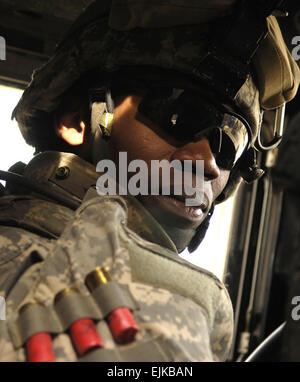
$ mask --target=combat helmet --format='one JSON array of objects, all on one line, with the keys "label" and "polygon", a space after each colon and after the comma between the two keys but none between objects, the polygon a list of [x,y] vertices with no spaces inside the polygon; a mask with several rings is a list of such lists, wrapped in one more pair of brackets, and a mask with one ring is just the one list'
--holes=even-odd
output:
[{"label": "combat helmet", "polygon": [[[174,86],[205,91],[207,95],[212,91],[236,106],[242,115],[248,128],[249,138],[247,147],[238,165],[233,168],[228,184],[218,200],[220,202],[226,199],[243,177],[247,181],[253,181],[263,173],[256,166],[255,146],[262,124],[262,113],[269,110],[283,110],[285,104],[295,96],[299,85],[299,68],[293,60],[283,40],[278,23],[272,14],[275,10],[284,11],[281,0],[260,1],[231,0],[157,0],[150,2],[146,0],[106,0],[93,2],[73,25],[48,62],[34,72],[32,80],[22,97],[13,114],[27,143],[35,147],[40,151],[57,149],[59,142],[53,131],[52,117],[66,92],[89,74],[93,76],[97,85],[93,90],[91,98],[91,123],[93,131],[93,105],[102,104],[102,113],[113,114],[113,104],[110,91],[111,81],[126,84],[136,82],[150,87],[158,83],[158,88]],[[273,146],[280,141],[281,132],[277,130]],[[262,144],[258,149],[264,149]]]}]

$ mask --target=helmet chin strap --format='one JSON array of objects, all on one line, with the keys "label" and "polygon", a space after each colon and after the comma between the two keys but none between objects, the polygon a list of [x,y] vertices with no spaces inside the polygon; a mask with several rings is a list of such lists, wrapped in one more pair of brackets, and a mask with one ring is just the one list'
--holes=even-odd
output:
[{"label": "helmet chin strap", "polygon": [[91,146],[92,154],[92,162],[95,166],[99,163],[98,162],[104,159],[109,159],[110,157],[110,153],[109,153],[107,141],[103,139],[102,131],[98,128],[95,132],[93,136],[92,147]]},{"label": "helmet chin strap", "polygon": [[188,244],[188,249],[190,253],[194,252],[196,250],[203,240],[208,229],[209,228],[210,220],[213,214],[215,206],[215,203],[213,203],[209,212],[205,219],[197,229],[196,228],[195,234]]},{"label": "helmet chin strap", "polygon": [[182,252],[184,249],[188,247],[193,238],[196,234],[197,230],[195,229],[184,229],[175,227],[168,225],[163,224],[159,222],[162,227],[173,242],[177,249],[178,253]]},{"label": "helmet chin strap", "polygon": [[179,253],[183,251],[184,249],[188,248],[189,252],[191,253],[195,251],[201,243],[205,235],[210,223],[210,220],[214,211],[214,203],[209,212],[204,220],[198,228],[194,229],[182,229],[174,227],[161,223],[160,224],[168,235],[175,245]]}]

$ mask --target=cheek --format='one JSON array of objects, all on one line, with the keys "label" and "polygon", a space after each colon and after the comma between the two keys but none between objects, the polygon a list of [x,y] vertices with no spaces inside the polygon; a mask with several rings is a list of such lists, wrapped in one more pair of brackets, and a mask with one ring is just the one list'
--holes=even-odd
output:
[{"label": "cheek", "polygon": [[213,180],[212,183],[213,200],[214,200],[219,196],[226,186],[230,175],[230,171],[221,169],[220,172],[220,174],[218,178]]},{"label": "cheek", "polygon": [[117,107],[115,111],[114,122],[111,137],[109,141],[109,147],[114,158],[118,158],[118,152],[127,152],[129,160],[142,159],[148,162],[152,159],[158,159],[165,158],[175,149],[152,130],[152,129],[136,119],[137,106],[131,104],[131,107],[123,108],[121,104],[121,107]]}]

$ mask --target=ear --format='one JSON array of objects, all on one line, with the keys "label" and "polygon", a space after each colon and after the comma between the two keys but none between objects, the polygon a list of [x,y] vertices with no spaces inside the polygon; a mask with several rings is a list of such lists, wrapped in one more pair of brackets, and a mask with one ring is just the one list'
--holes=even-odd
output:
[{"label": "ear", "polygon": [[65,141],[72,146],[77,146],[83,144],[84,140],[84,136],[86,128],[86,124],[81,118],[80,112],[66,112],[56,119],[55,127],[57,135]]}]

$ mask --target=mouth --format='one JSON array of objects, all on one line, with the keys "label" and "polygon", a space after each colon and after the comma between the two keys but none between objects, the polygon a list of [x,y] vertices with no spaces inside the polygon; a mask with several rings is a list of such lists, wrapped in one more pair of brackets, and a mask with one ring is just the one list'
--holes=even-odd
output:
[{"label": "mouth", "polygon": [[169,196],[164,195],[160,195],[160,198],[167,208],[170,208],[175,213],[183,217],[193,221],[201,219],[206,212],[207,208],[205,202],[196,202],[197,204],[192,206],[186,205],[186,201],[188,198],[184,196],[171,195]]},{"label": "mouth", "polygon": [[154,195],[143,198],[143,204],[156,218],[160,222],[165,224],[177,226],[183,228],[197,228],[205,218],[209,209],[209,202],[205,194],[201,202],[197,202],[197,205],[189,206],[186,205],[186,201],[187,197],[182,195],[178,196],[174,195]]},{"label": "mouth", "polygon": [[[174,199],[182,203],[187,207],[192,207],[195,209],[201,209],[204,213],[207,212],[208,206],[208,200],[206,196],[199,198],[199,196],[193,197],[185,195],[170,195],[169,198]],[[190,205],[187,202],[188,200],[192,200],[194,204]]]}]

